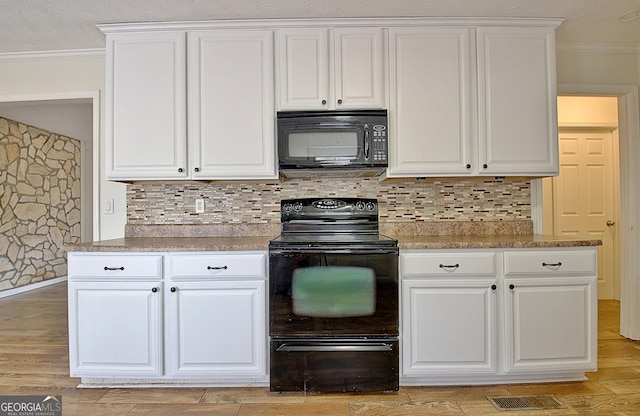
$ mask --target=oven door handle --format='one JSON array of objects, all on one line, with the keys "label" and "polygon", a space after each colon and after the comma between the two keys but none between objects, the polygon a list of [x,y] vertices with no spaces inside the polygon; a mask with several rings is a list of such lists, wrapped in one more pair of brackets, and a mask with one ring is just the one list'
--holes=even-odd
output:
[{"label": "oven door handle", "polygon": [[282,352],[354,352],[377,351],[392,351],[393,347],[392,344],[384,343],[371,343],[367,344],[351,343],[332,343],[328,345],[320,343],[318,344],[308,344],[304,345],[286,344],[286,343],[279,346],[275,351]]}]

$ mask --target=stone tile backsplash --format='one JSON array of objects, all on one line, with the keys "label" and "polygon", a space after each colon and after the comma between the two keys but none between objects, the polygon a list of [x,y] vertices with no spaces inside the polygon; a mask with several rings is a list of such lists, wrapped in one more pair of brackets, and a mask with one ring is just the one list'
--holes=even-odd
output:
[{"label": "stone tile backsplash", "polygon": [[[284,199],[306,197],[365,197],[379,199],[380,222],[475,221],[531,220],[530,191],[530,181],[524,178],[460,178],[392,179],[380,182],[378,178],[318,177],[262,182],[220,182],[176,184],[150,183],[136,183],[127,186],[127,223],[132,225],[189,224],[279,223],[280,200]],[[195,201],[200,198],[205,200],[205,213],[195,214]]]},{"label": "stone tile backsplash", "polygon": [[62,250],[63,244],[80,242],[80,141],[51,133],[0,117],[0,291],[63,276],[67,273],[66,260]]}]

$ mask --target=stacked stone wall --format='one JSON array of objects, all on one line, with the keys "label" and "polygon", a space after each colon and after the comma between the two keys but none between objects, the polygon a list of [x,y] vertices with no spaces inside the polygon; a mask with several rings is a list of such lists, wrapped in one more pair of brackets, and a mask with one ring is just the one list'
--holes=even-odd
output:
[{"label": "stacked stone wall", "polygon": [[0,291],[6,290],[54,278],[65,276],[67,272],[66,261],[62,248],[65,243],[78,243],[80,239],[80,142],[76,140],[0,117]]}]

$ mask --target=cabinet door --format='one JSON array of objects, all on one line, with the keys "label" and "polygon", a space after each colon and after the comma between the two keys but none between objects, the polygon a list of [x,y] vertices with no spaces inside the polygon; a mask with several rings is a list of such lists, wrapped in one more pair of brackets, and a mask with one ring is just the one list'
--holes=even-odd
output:
[{"label": "cabinet door", "polygon": [[451,278],[447,280],[414,279],[402,281],[403,310],[402,312],[403,376],[422,376],[468,374],[490,374],[496,372],[496,289],[494,280],[460,280]]},{"label": "cabinet door", "polygon": [[335,75],[334,104],[336,109],[354,108],[358,109],[369,108],[386,108],[384,89],[384,63],[383,32],[381,28],[341,28],[335,30],[334,77]]},{"label": "cabinet door", "polygon": [[105,112],[106,156],[106,178],[116,180],[155,179],[173,179],[187,177],[186,114],[185,36],[183,32],[163,32],[157,33],[114,34],[107,35],[107,56]]},{"label": "cabinet door", "polygon": [[472,71],[476,62],[471,48],[472,30],[465,28],[390,28],[389,32],[390,92],[390,150],[389,177],[416,176],[468,175],[475,170],[471,156],[471,147],[474,142],[472,104],[475,86]]},{"label": "cabinet door", "polygon": [[558,175],[557,119],[554,30],[549,28],[477,28],[478,52],[479,136],[479,160],[481,174]]},{"label": "cabinet door", "polygon": [[189,33],[188,41],[190,110],[189,115],[190,164],[191,176],[198,179],[242,179],[273,178],[277,177],[275,152],[273,56],[273,31],[218,30]]},{"label": "cabinet door", "polygon": [[173,282],[167,294],[168,302],[167,316],[168,328],[168,374],[173,377],[227,378],[232,379],[266,376],[266,350],[265,281],[255,281],[183,282]]},{"label": "cabinet door", "polygon": [[162,376],[162,284],[158,282],[129,282],[69,282],[69,329],[70,373],[72,377],[115,377],[119,376],[136,377]]},{"label": "cabinet door", "polygon": [[279,109],[285,110],[300,109],[328,109],[333,100],[329,95],[329,42],[327,29],[281,29],[279,33]]},{"label": "cabinet door", "polygon": [[507,355],[507,371],[511,373],[524,372],[544,372],[570,370],[585,371],[595,371],[597,364],[597,304],[595,277],[589,278],[570,277],[553,279],[540,277],[526,279],[507,279],[505,290]]}]

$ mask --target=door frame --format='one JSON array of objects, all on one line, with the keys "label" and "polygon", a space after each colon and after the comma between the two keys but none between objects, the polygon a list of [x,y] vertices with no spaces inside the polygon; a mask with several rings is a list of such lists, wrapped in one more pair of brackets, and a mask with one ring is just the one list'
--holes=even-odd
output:
[{"label": "door frame", "polygon": [[[640,195],[638,175],[640,171],[636,163],[640,158],[640,126],[638,86],[632,85],[588,84],[558,84],[557,95],[614,96],[618,98],[619,154],[620,168],[620,283],[620,334],[634,340],[640,340],[640,258],[637,254],[640,244],[640,234],[636,231],[640,223],[640,210],[636,209],[640,202]],[[531,180],[531,213],[535,233],[542,233],[542,180]]]}]

